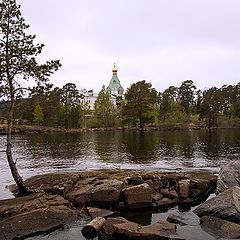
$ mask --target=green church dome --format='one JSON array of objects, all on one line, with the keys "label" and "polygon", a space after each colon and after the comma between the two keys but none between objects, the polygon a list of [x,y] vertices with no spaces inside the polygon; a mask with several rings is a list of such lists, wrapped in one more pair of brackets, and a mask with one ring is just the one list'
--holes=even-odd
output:
[{"label": "green church dome", "polygon": [[111,94],[117,96],[122,96],[123,94],[124,89],[123,88],[121,85],[120,80],[119,80],[117,75],[118,69],[117,70],[116,66],[114,62],[114,66],[112,70],[113,74],[112,78],[111,79],[108,88],[107,86],[107,91]]}]

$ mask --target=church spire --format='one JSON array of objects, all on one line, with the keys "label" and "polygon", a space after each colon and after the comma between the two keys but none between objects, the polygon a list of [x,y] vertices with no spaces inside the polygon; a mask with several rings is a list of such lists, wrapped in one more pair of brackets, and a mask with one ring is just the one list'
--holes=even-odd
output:
[{"label": "church spire", "polygon": [[117,75],[118,69],[117,70],[116,65],[114,62],[114,66],[112,70],[113,74],[111,80],[107,89],[107,93],[108,91],[111,95],[118,96],[122,96],[123,94],[124,89],[122,87]]},{"label": "church spire", "polygon": [[113,75],[117,75],[118,68],[117,70],[116,65],[116,63],[114,63],[114,66],[112,70],[113,74]]}]

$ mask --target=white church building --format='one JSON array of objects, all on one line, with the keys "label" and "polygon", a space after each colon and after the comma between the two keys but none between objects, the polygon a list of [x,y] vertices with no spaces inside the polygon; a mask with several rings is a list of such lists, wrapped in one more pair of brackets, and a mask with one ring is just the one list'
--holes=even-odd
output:
[{"label": "white church building", "polygon": [[[116,67],[115,62],[112,71],[113,74],[109,84],[106,90],[111,96],[112,100],[113,103],[116,104],[116,98],[119,97],[123,97],[123,93],[124,91],[123,87],[122,87],[117,75],[118,70]],[[84,108],[85,109],[94,110],[94,104],[98,95],[98,93],[94,93],[93,90],[89,90],[83,89],[80,91],[81,99],[81,103]]]}]

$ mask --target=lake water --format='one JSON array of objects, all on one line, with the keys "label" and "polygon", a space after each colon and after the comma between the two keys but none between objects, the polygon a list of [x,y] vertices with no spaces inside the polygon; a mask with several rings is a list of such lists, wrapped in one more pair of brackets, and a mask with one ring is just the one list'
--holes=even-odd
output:
[{"label": "lake water", "polygon": [[[201,169],[205,169],[218,173],[220,166],[240,158],[240,129],[220,129],[209,132],[208,130],[152,132],[137,132],[133,131],[127,132],[115,131],[117,132],[103,132],[61,133],[35,134],[27,135],[15,135],[13,138],[13,149],[14,157],[17,161],[17,165],[20,173],[24,179],[34,175],[55,172],[66,172],[91,170],[100,169],[123,169],[171,171],[184,171]],[[13,197],[4,186],[14,183],[7,163],[5,151],[6,145],[6,136],[0,136],[0,199]],[[44,237],[35,237],[30,239],[38,240],[47,239],[53,240],[58,239],[78,240],[82,239],[81,234],[81,227],[89,221],[89,219],[82,219],[79,223],[64,231],[58,231]],[[179,227],[178,232],[182,232],[186,239],[192,239],[191,234],[195,234],[194,239],[215,239],[202,231],[198,225],[194,225],[187,228]],[[141,215],[150,222],[154,222],[167,216],[167,213],[146,213],[144,216],[141,211]],[[168,211],[178,212],[190,221],[196,217],[191,210],[184,212],[173,209]]]}]

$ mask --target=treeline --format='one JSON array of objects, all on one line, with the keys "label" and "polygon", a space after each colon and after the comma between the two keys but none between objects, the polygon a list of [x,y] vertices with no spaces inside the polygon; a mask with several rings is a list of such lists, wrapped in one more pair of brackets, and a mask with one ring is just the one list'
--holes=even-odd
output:
[{"label": "treeline", "polygon": [[162,93],[159,93],[158,98],[160,118],[163,121],[179,121],[177,122],[185,121],[189,121],[197,118],[198,121],[203,121],[208,128],[222,126],[230,124],[232,125],[239,124],[240,112],[240,82],[236,85],[225,85],[220,88],[215,87],[202,91],[197,89],[192,80],[185,80],[179,88],[171,86]]},{"label": "treeline", "polygon": [[[94,110],[90,110],[87,102],[83,101],[83,96],[74,83],[68,83],[61,88],[55,87],[51,84],[44,86],[39,85],[33,88],[29,96],[26,98],[19,97],[16,101],[16,110],[14,116],[14,120],[16,124],[33,124],[53,127],[74,128],[116,127],[129,126],[133,126],[142,128],[146,125],[157,126],[161,124],[171,124],[191,122],[197,123],[207,127],[230,126],[240,126],[240,82],[236,85],[226,85],[219,88],[213,87],[203,91],[197,89],[192,80],[187,80],[182,83],[180,87],[171,86],[162,92],[158,92],[153,88],[151,84],[144,81],[140,81],[131,85],[127,90],[123,98],[117,98],[114,104],[112,98],[103,86],[96,99]],[[0,111],[1,121],[5,121],[7,115],[8,101],[2,101]]]}]

